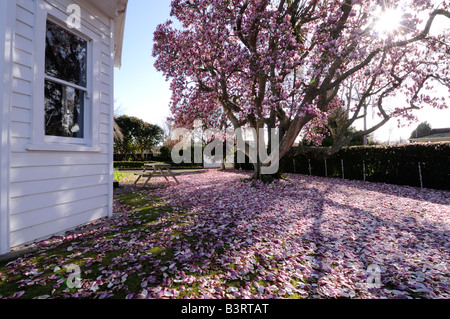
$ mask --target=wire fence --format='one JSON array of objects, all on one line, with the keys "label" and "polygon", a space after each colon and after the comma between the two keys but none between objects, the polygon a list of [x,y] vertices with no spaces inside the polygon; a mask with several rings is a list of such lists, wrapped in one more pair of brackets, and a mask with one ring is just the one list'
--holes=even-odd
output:
[{"label": "wire fence", "polygon": [[366,158],[358,157],[353,158],[347,154],[346,158],[339,156],[344,154],[339,154],[333,157],[321,160],[300,156],[286,160],[283,171],[286,173],[293,173],[307,175],[373,182],[402,185],[424,188],[430,188],[446,190],[450,190],[450,156],[445,161],[437,158],[424,161],[411,159],[412,160],[399,160],[399,157],[385,157],[384,160],[371,158],[367,155]]}]

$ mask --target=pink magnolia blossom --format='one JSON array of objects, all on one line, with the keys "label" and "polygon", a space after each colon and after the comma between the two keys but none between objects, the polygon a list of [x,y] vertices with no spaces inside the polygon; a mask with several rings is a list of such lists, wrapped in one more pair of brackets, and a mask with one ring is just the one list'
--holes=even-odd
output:
[{"label": "pink magnolia blossom", "polygon": [[[202,119],[207,126],[219,127],[225,119],[237,128],[242,126],[280,128],[280,158],[286,156],[300,133],[306,134],[307,139],[319,144],[328,131],[313,128],[327,126],[327,119],[336,107],[346,107],[348,98],[358,99],[345,124],[347,128],[363,115],[364,106],[370,102],[378,115],[377,124],[363,131],[357,131],[351,136],[345,136],[346,129],[334,132],[335,145],[324,152],[330,155],[349,143],[355,135],[363,136],[373,132],[394,117],[405,119],[400,124],[414,119],[412,111],[428,106],[441,109],[447,108],[447,101],[439,94],[433,93],[433,85],[439,85],[448,91],[450,87],[449,28],[438,35],[429,33],[438,16],[450,18],[446,2],[422,1],[411,0],[390,2],[345,0],[333,1],[318,0],[300,1],[235,0],[229,1],[203,0],[173,0],[171,15],[182,27],[178,27],[170,21],[159,25],[154,35],[154,48],[155,66],[171,83],[172,96],[171,107],[173,118],[178,126],[189,127],[197,119]],[[384,13],[394,9],[402,11],[401,21],[385,34],[380,34],[376,26]],[[398,97],[395,107],[390,108],[386,99],[394,96]],[[298,147],[298,152],[304,152],[305,148]]]}]

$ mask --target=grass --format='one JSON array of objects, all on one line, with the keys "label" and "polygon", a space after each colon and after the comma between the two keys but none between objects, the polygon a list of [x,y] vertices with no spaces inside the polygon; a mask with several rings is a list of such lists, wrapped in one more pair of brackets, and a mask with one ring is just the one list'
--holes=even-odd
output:
[{"label": "grass", "polygon": [[[124,254],[126,251],[118,247],[99,254],[90,248],[95,246],[98,242],[104,242],[115,235],[111,233],[96,239],[94,237],[81,240],[63,241],[54,247],[45,247],[39,250],[35,253],[31,253],[22,257],[23,268],[13,269],[13,261],[7,260],[0,262],[0,296],[5,297],[10,296],[19,291],[24,291],[22,298],[28,299],[45,296],[56,295],[60,293],[67,292],[68,288],[62,281],[61,274],[65,274],[65,267],[60,265],[75,264],[85,269],[90,268],[83,273],[83,280],[94,279],[102,275],[102,270],[109,265],[113,259]],[[136,194],[130,193],[122,196],[124,202],[136,205],[141,205],[147,203],[147,201],[139,201]],[[33,268],[37,269],[38,276],[29,273],[28,268]],[[69,248],[79,244],[78,251],[74,252]],[[57,272],[55,272],[56,266],[62,268]],[[85,248],[87,252],[80,252],[79,250]]]},{"label": "grass", "polygon": [[[128,192],[116,196],[116,200],[128,207],[129,221],[118,228],[114,225],[102,228],[96,236],[84,236],[71,240],[62,240],[59,244],[48,247],[44,247],[36,252],[24,255],[22,265],[16,266],[16,261],[0,261],[0,297],[10,297],[20,291],[24,292],[20,298],[26,299],[51,297],[56,296],[69,296],[74,290],[67,287],[61,275],[66,273],[64,265],[74,264],[79,266],[82,270],[82,278],[84,282],[89,282],[88,286],[105,277],[105,273],[115,271],[122,271],[127,265],[120,265],[116,261],[130,252],[119,246],[111,247],[107,251],[97,252],[94,248],[106,245],[119,234],[123,237],[123,241],[141,239],[135,235],[143,231],[148,231],[159,243],[159,237],[167,226],[172,225],[181,227],[188,224],[183,218],[187,216],[186,212],[173,212],[172,208],[158,198],[139,192]],[[143,261],[141,271],[130,272],[122,285],[127,289],[118,289],[114,294],[114,298],[125,298],[129,291],[137,292],[142,289],[141,284],[144,277],[152,273],[157,273],[162,277],[161,271],[156,271],[152,265]],[[174,250],[169,247],[154,246],[142,252],[161,264],[166,264],[174,258]],[[187,240],[195,243],[197,239],[186,236],[175,227],[170,235],[173,241]],[[194,285],[184,292],[190,295],[197,291],[198,285]],[[35,268],[39,274],[37,277],[26,272],[27,268]],[[96,292],[101,293],[108,286],[103,283]],[[178,288],[182,285],[174,283],[173,288]],[[53,270],[57,267],[61,268],[57,273]],[[71,246],[78,247],[72,251]]]},{"label": "grass", "polygon": [[[116,200],[129,208],[129,221],[118,229],[113,225],[109,227],[105,227],[95,236],[84,236],[70,240],[62,240],[60,244],[40,249],[23,257],[22,265],[16,266],[16,260],[11,263],[7,261],[0,262],[0,297],[10,297],[19,291],[24,292],[20,299],[59,297],[69,298],[77,289],[68,289],[64,276],[68,276],[64,265],[74,264],[79,266],[82,271],[83,289],[89,288],[94,289],[98,296],[103,291],[110,291],[105,283],[96,288],[95,283],[104,278],[107,272],[122,271],[127,265],[122,265],[116,261],[130,252],[119,246],[111,247],[105,251],[96,251],[92,248],[106,245],[120,233],[124,241],[140,239],[135,235],[140,231],[150,231],[156,242],[165,242],[160,240],[169,225],[171,227],[170,240],[174,242],[184,241],[194,246],[198,243],[198,239],[184,234],[182,229],[190,223],[185,219],[189,213],[184,211],[174,212],[172,208],[158,198],[141,192],[128,192],[116,196]],[[155,260],[161,265],[167,265],[176,257],[173,248],[157,245],[141,252],[151,257],[152,263],[143,261],[139,270],[130,272],[122,284],[117,286],[112,298],[125,298],[130,291],[137,293],[142,289],[141,285],[144,278],[151,274],[157,277],[156,283],[148,283],[148,287],[153,287],[168,274],[154,268]],[[180,290],[179,298],[192,296],[198,293],[201,283],[194,282],[186,287],[175,281],[169,287]],[[198,279],[207,276],[216,276],[221,270],[214,266],[204,270],[201,274],[186,271],[186,274],[191,275]],[[229,287],[243,287],[246,281],[236,280],[227,283]],[[34,268],[39,275],[32,275],[24,269]],[[217,254],[222,254],[227,247],[215,249]],[[201,262],[196,265],[202,267]],[[86,294],[87,298],[93,297]]]},{"label": "grass", "polygon": [[113,179],[120,182],[126,181],[130,179],[130,178],[134,176],[134,173],[130,172],[124,172],[117,170],[119,169],[114,169],[113,174]]}]

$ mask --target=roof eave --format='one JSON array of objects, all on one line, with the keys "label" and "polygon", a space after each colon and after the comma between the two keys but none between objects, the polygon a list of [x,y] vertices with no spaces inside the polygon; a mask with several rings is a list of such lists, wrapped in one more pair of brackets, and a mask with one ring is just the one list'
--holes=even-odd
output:
[{"label": "roof eave", "polygon": [[120,69],[122,62],[122,53],[124,37],[125,26],[126,18],[126,12],[127,8],[128,0],[119,0],[117,3],[117,12],[114,25],[114,66]]}]

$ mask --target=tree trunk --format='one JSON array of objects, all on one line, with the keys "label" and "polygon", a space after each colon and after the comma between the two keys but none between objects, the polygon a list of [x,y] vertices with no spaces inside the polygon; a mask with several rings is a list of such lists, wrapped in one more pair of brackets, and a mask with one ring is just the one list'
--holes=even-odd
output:
[{"label": "tree trunk", "polygon": [[[272,174],[263,174],[263,169],[265,165],[269,166],[270,163],[263,163],[263,159],[262,157],[266,158],[266,153],[270,150],[272,153],[272,146],[274,141],[272,141],[272,136],[270,133],[268,138],[269,146],[268,150],[265,142],[265,138],[264,133],[259,130],[259,126],[257,123],[256,128],[256,160],[253,164],[254,170],[253,174],[252,179],[261,180],[266,183],[273,182],[274,179],[278,179],[282,176],[279,170]],[[271,156],[270,152],[268,155]]]},{"label": "tree trunk", "polygon": [[[253,179],[261,179],[262,173],[261,175],[261,170],[262,162],[261,164],[260,150],[261,152],[260,146],[261,138],[259,129],[259,125],[257,122],[256,127],[256,161],[257,162],[253,163],[254,168],[254,172],[252,178]],[[264,139],[264,136],[261,137]]]},{"label": "tree trunk", "polygon": [[[253,163],[254,171],[252,177],[252,179],[261,179],[261,163]],[[259,161],[259,157],[258,155],[258,159]]]}]

